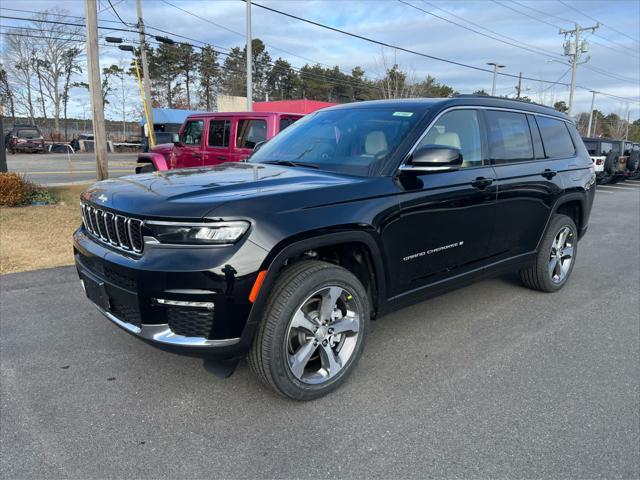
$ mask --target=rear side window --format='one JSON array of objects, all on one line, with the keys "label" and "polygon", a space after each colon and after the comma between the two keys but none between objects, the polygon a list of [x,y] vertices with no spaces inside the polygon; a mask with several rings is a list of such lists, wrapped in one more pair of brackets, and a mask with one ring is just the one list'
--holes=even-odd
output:
[{"label": "rear side window", "polygon": [[228,147],[229,143],[231,124],[230,120],[211,120],[209,125],[208,144],[211,147]]},{"label": "rear side window", "polygon": [[196,121],[189,121],[186,125],[184,130],[182,134],[181,142],[186,145],[201,145],[203,126],[204,123],[201,119]]},{"label": "rear side window", "polygon": [[547,117],[537,116],[537,121],[542,138],[547,158],[565,158],[575,155],[575,148],[569,131],[564,121],[554,119]]},{"label": "rear side window", "polygon": [[502,111],[496,111],[488,110],[486,114],[488,126],[488,130],[490,157],[497,163],[505,163],[532,160],[534,157],[534,153],[531,134],[527,120],[526,115],[518,113]]},{"label": "rear side window", "polygon": [[266,141],[266,133],[267,125],[265,120],[257,119],[243,119],[238,121],[236,144],[236,148],[254,148],[257,143]]},{"label": "rear side window", "polygon": [[299,118],[293,117],[281,117],[279,121],[279,131],[281,131],[285,129],[289,126],[293,124]]},{"label": "rear side window", "polygon": [[584,141],[584,144],[589,154],[594,156],[599,155],[598,144],[598,142],[586,141]]}]

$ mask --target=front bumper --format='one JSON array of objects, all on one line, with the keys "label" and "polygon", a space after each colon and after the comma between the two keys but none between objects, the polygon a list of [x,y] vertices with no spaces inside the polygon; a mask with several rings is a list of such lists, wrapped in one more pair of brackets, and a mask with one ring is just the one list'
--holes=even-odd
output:
[{"label": "front bumper", "polygon": [[[139,258],[130,257],[96,242],[81,227],[74,235],[74,248],[76,268],[89,298],[101,313],[113,323],[137,338],[160,348],[182,354],[231,358],[240,356],[249,348],[253,334],[253,325],[247,325],[253,304],[247,299],[258,272],[251,269],[252,259],[257,263],[261,261],[263,250],[247,241],[244,246],[218,249],[175,249],[151,247]],[[206,308],[191,306],[195,304],[210,306]],[[239,255],[243,261],[242,265],[238,264]]]}]

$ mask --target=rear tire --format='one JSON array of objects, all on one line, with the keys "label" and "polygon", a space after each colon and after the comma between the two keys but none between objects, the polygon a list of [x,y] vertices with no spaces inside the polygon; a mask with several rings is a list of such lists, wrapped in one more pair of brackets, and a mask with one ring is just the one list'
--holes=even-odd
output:
[{"label": "rear tire", "polygon": [[576,258],[578,243],[578,235],[577,228],[573,220],[566,215],[556,214],[552,218],[540,246],[535,262],[529,267],[520,270],[520,276],[525,286],[532,289],[547,292],[554,292],[560,290],[567,282],[571,274]]},{"label": "rear tire", "polygon": [[296,400],[312,400],[328,394],[343,384],[354,369],[361,355],[369,327],[369,303],[366,291],[361,282],[349,271],[341,267],[321,261],[303,261],[288,268],[279,277],[270,293],[259,328],[248,356],[248,363],[256,375],[265,385],[281,395]]}]

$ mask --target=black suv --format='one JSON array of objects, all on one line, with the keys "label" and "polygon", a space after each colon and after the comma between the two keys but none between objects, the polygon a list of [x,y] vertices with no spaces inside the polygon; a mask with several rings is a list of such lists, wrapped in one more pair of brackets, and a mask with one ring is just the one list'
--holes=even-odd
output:
[{"label": "black suv", "polygon": [[13,154],[20,152],[45,152],[45,145],[44,138],[41,131],[36,125],[26,124],[15,124],[7,134],[5,140],[5,145],[9,152]]},{"label": "black suv", "polygon": [[98,182],[80,196],[84,223],[74,234],[75,260],[87,295],[107,318],[128,332],[152,344],[185,353],[209,356],[232,364],[247,353],[250,366],[266,385],[285,396],[302,400],[314,399],[336,388],[347,378],[361,355],[371,319],[432,294],[496,273],[518,269],[526,287],[553,293],[565,285],[574,267],[579,239],[585,234],[595,192],[594,166],[572,121],[566,116],[544,106],[488,97],[460,96],[455,98],[364,102],[333,107],[306,116],[256,150],[248,162],[228,163],[206,169],[173,170]]}]

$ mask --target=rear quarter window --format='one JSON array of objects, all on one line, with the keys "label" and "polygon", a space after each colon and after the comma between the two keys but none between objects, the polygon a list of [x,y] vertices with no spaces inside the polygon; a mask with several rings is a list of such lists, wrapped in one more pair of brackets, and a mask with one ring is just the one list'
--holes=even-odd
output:
[{"label": "rear quarter window", "polygon": [[547,158],[565,158],[575,155],[576,150],[569,131],[565,122],[547,117],[537,116],[536,120],[541,134]]}]

